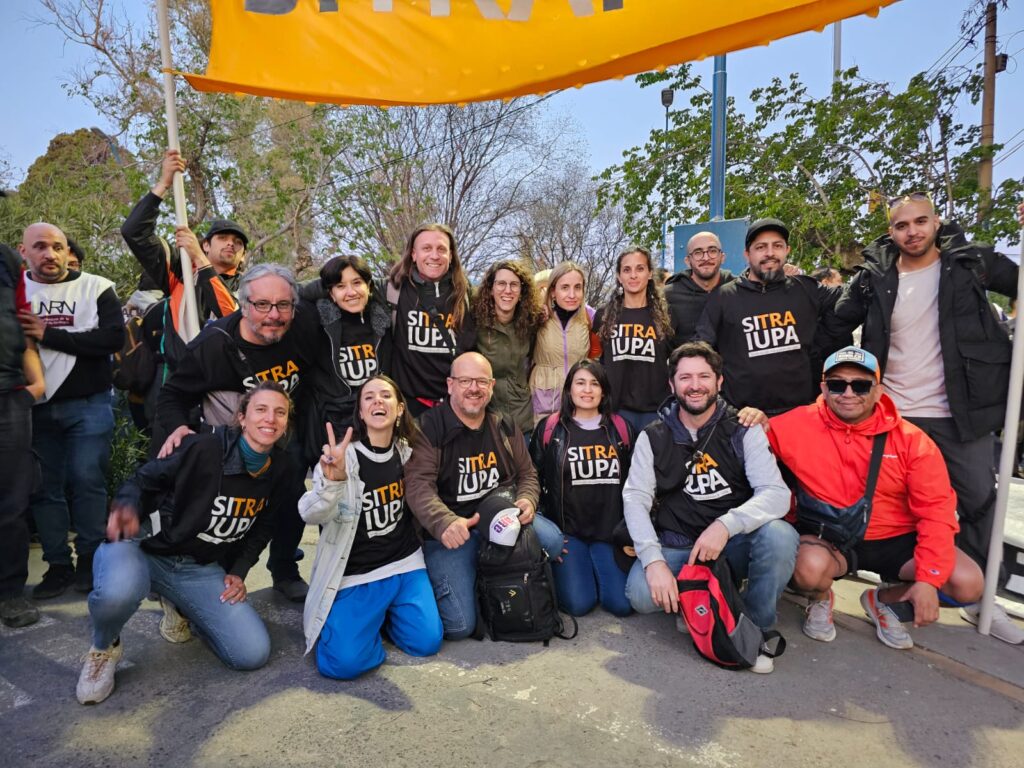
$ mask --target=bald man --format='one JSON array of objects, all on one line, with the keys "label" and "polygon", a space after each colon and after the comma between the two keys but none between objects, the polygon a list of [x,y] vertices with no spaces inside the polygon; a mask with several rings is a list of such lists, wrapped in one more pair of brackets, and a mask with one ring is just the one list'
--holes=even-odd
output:
[{"label": "bald man", "polygon": [[694,338],[697,324],[710,294],[721,286],[736,279],[730,271],[722,269],[725,257],[719,238],[713,232],[699,232],[691,237],[687,244],[685,262],[689,268],[670,277],[665,284],[665,293],[670,312],[670,318],[674,333],[672,349]]},{"label": "bald man", "polygon": [[[73,582],[78,592],[92,591],[92,556],[104,538],[107,514],[106,474],[108,469],[114,423],[111,401],[111,355],[123,345],[123,316],[113,283],[104,277],[68,270],[69,247],[66,235],[55,225],[41,222],[25,228],[19,251],[29,267],[24,279],[25,295],[31,309],[17,315],[25,335],[38,344],[45,380],[45,393],[32,412],[33,448],[41,463],[42,483],[30,501],[48,569],[32,596],[39,600],[61,595]],[[75,546],[76,564],[67,540],[72,521],[76,532]]]}]

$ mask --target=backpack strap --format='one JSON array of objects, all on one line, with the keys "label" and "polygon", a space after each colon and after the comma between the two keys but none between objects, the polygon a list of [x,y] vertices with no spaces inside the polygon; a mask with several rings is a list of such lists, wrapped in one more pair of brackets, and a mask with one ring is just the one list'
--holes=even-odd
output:
[{"label": "backpack strap", "polygon": [[385,278],[385,297],[391,313],[391,320],[392,328],[396,328],[397,313],[400,291],[399,287],[395,285],[389,278]]},{"label": "backpack strap", "polygon": [[620,441],[626,448],[630,447],[629,431],[624,418],[617,413],[613,413],[611,417],[612,422],[618,434]]},{"label": "backpack strap", "polygon": [[763,631],[763,638],[761,647],[759,652],[773,659],[784,654],[786,647],[786,642],[784,637],[776,630]]},{"label": "backpack strap", "polygon": [[552,437],[554,429],[558,422],[559,417],[559,413],[556,412],[549,415],[545,421],[542,440],[542,447],[546,448]]},{"label": "backpack strap", "polygon": [[865,498],[867,505],[867,514],[870,514],[874,492],[880,470],[880,467],[888,434],[887,432],[883,432],[876,435],[873,442],[873,446],[865,489]]}]

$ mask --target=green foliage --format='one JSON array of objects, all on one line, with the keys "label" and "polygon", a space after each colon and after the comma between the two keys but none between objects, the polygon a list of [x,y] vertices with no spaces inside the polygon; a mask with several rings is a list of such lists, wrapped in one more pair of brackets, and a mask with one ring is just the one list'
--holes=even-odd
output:
[{"label": "green foliage", "polygon": [[121,485],[132,475],[140,464],[146,460],[149,441],[136,427],[128,412],[126,394],[121,391],[116,391],[114,406],[115,421],[114,434],[111,446],[110,468],[107,477],[107,488],[108,498],[112,498]]},{"label": "green foliage", "polygon": [[[902,92],[889,84],[863,80],[855,68],[844,72],[826,97],[812,97],[795,74],[786,81],[778,78],[750,93],[751,110],[745,115],[729,100],[725,218],[776,216],[791,225],[793,260],[805,267],[823,263],[849,267],[863,246],[886,230],[884,199],[909,191],[931,191],[941,216],[957,220],[978,239],[1018,241],[1013,203],[1024,188],[1024,179],[1008,179],[994,189],[992,213],[982,222],[976,223],[979,200],[977,176],[979,126],[960,120],[956,107],[965,97],[974,104],[980,96],[981,79],[977,71],[955,78],[940,72],[933,77],[914,76]],[[670,131],[654,130],[646,145],[626,150],[624,162],[601,173],[600,204],[621,204],[626,212],[626,230],[641,243],[658,240],[661,220],[688,222],[705,220],[710,174],[710,95],[687,64],[665,72],[639,75],[641,86],[672,87],[690,106],[672,111]]]}]

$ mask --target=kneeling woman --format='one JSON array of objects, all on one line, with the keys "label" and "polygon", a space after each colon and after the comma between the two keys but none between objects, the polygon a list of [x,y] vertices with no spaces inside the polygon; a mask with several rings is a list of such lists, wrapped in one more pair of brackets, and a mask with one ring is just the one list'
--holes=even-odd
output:
[{"label": "kneeling woman", "polygon": [[405,507],[403,467],[410,454],[410,444],[416,426],[395,383],[386,376],[373,376],[359,391],[353,426],[338,444],[330,424],[322,458],[314,471],[313,488],[300,499],[299,512],[307,523],[323,525],[304,613],[304,628],[308,653],[316,643],[317,668],[324,676],[349,680],[384,663],[385,655],[380,635],[382,626],[401,651],[413,656],[430,656],[439,650],[442,639],[442,625],[411,516]]},{"label": "kneeling woman", "polygon": [[[94,563],[94,587],[88,599],[94,639],[78,681],[77,696],[82,704],[102,702],[113,691],[115,666],[123,653],[120,631],[151,590],[173,604],[227,666],[238,671],[262,668],[270,654],[270,639],[262,620],[246,600],[245,576],[271,538],[282,500],[287,498],[288,458],[275,444],[287,431],[292,404],[280,384],[265,382],[244,394],[239,404],[238,427],[216,427],[212,433],[188,436],[171,456],[146,463],[117,492],[107,524],[107,542],[99,546]],[[148,538],[135,538],[144,527]]]},{"label": "kneeling woman", "polygon": [[613,531],[623,519],[622,485],[629,470],[629,457],[635,438],[634,430],[621,416],[612,413],[608,379],[603,367],[596,361],[582,360],[570,368],[563,386],[560,411],[537,423],[531,441],[531,453],[542,488],[542,514],[558,525],[567,537],[567,553],[553,568],[560,608],[574,615],[585,615],[599,602],[605,609],[618,616],[631,614],[631,606],[625,595],[626,573],[621,570],[614,558]]}]

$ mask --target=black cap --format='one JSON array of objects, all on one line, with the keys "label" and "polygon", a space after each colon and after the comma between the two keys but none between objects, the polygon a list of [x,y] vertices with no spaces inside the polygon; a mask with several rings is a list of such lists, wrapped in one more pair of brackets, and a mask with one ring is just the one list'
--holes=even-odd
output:
[{"label": "black cap", "polygon": [[747,250],[755,238],[763,231],[776,231],[782,234],[782,235],[788,246],[789,232],[788,227],[780,220],[773,218],[764,218],[755,221],[749,226],[745,238],[745,247]]},{"label": "black cap", "polygon": [[245,247],[248,247],[249,238],[245,231],[234,221],[226,219],[216,219],[211,221],[204,239],[206,241],[210,240],[213,235],[226,232],[230,232],[238,235],[242,240]]}]

